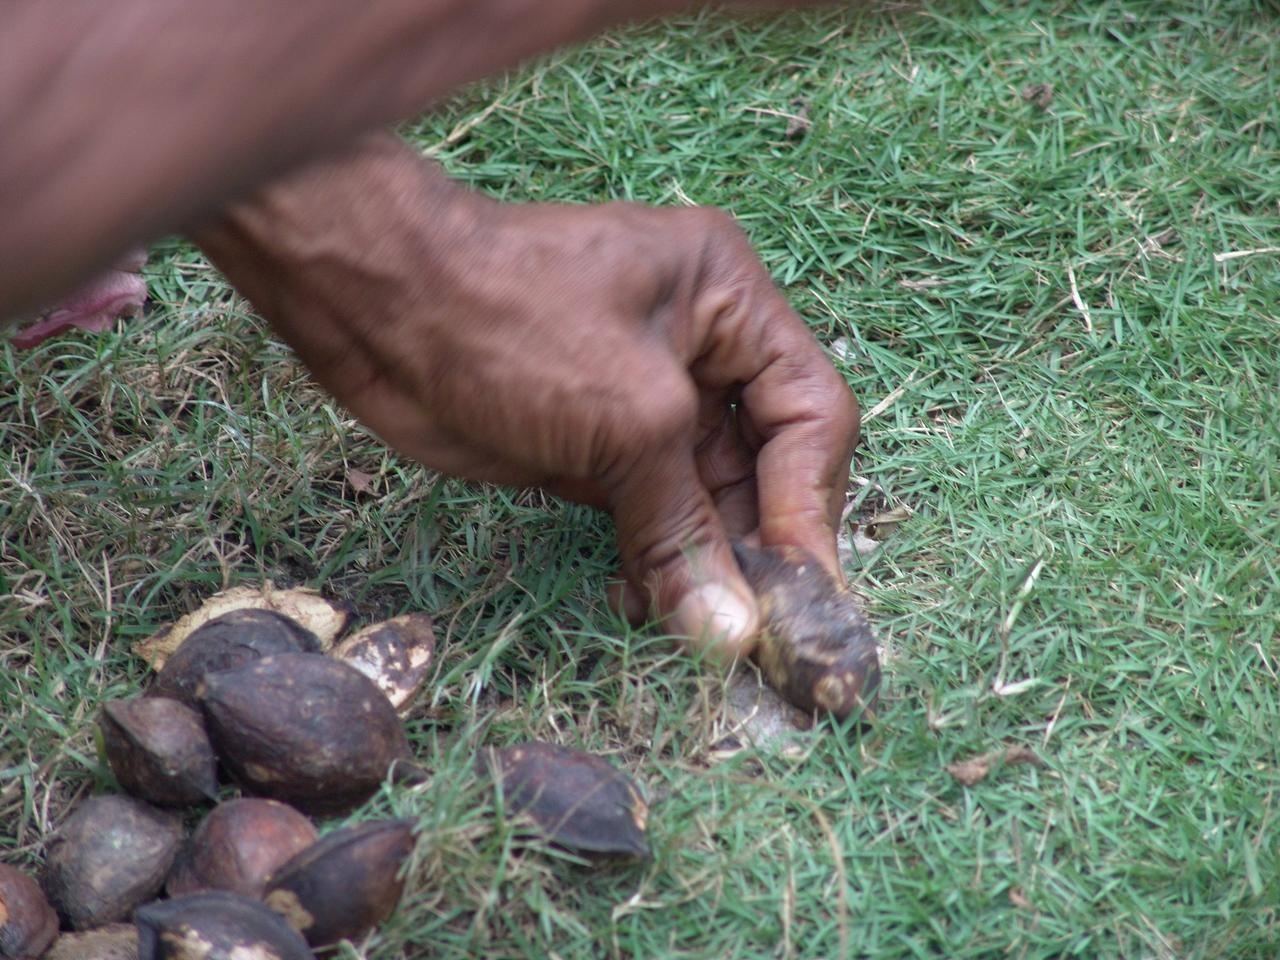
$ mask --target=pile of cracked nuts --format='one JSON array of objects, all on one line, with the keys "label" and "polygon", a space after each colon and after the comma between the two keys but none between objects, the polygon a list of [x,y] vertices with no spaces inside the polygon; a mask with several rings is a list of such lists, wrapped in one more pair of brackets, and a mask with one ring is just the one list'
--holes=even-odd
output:
[{"label": "pile of cracked nuts", "polygon": [[[363,804],[387,781],[421,783],[429,778],[413,761],[398,710],[407,710],[427,676],[435,647],[431,623],[426,614],[408,614],[340,638],[351,616],[311,590],[261,591],[245,588],[226,592],[135,648],[158,672],[145,696],[105,703],[99,720],[100,748],[125,795],[103,794],[83,800],[45,843],[45,863],[39,882],[13,866],[0,865],[0,960],[239,960],[254,957],[300,960],[343,941],[361,938],[391,915],[400,900],[415,840],[412,820],[361,821],[320,835],[311,817],[342,816]],[[544,839],[586,855],[648,857],[645,802],[632,781],[598,757],[548,743],[483,749],[477,767],[501,785],[506,810],[526,815]],[[213,804],[186,838],[182,808]],[[220,780],[229,780],[243,795],[220,789]]]}]

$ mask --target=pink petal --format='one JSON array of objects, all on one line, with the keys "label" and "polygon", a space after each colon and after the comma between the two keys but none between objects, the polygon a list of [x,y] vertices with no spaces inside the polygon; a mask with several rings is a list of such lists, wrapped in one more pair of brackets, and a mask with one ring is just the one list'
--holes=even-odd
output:
[{"label": "pink petal", "polygon": [[46,313],[38,320],[11,337],[11,342],[17,349],[28,349],[59,333],[72,328],[99,331],[106,329],[119,317],[136,314],[143,306],[147,293],[145,280],[139,272],[146,259],[146,251],[133,251],[114,268],[96,279]]}]

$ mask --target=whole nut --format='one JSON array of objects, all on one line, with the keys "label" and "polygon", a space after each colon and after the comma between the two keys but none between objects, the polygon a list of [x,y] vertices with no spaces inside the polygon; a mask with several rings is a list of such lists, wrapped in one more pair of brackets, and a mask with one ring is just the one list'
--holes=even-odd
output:
[{"label": "whole nut", "polygon": [[58,928],[57,915],[37,883],[26,874],[11,866],[0,864],[0,960],[27,960],[41,956],[57,936]]},{"label": "whole nut", "polygon": [[368,799],[380,786],[394,762],[409,755],[406,735],[390,702],[371,680],[346,664],[321,655],[289,653],[266,657],[235,670],[207,674],[199,693],[211,739],[227,771],[249,792],[285,801],[310,814],[343,813]]},{"label": "whole nut", "polygon": [[734,551],[746,580],[757,596],[763,624],[754,655],[766,680],[791,703],[808,713],[829,713],[842,721],[855,713],[872,712],[881,676],[874,636],[853,595],[838,585],[814,556],[796,547],[753,548],[735,543]]},{"label": "whole nut", "polygon": [[299,935],[275,913],[260,903],[225,891],[212,891],[149,904],[138,909],[134,916],[139,935],[139,960],[314,960],[314,955]]},{"label": "whole nut", "polygon": [[169,806],[186,806],[217,798],[217,761],[199,713],[181,702],[161,697],[141,697],[133,699],[105,702],[99,724],[102,732],[104,752],[119,783],[127,792],[149,802]]},{"label": "whole nut", "polygon": [[358,939],[392,914],[402,895],[404,884],[400,871],[413,848],[412,820],[389,820],[359,823],[331,833],[281,867],[271,879],[264,894],[264,902],[279,913],[315,947],[327,946],[344,939]]},{"label": "whole nut", "polygon": [[319,644],[315,636],[287,617],[269,610],[245,609],[223,614],[193,631],[169,657],[151,689],[151,694],[176,699],[198,709],[197,689],[206,673],[237,668],[268,655],[293,652],[318,652]]},{"label": "whole nut", "polygon": [[303,814],[280,802],[257,798],[239,798],[219,804],[201,822],[174,866],[165,885],[169,896],[179,896],[214,889],[222,889],[255,899],[261,898],[267,880],[275,870],[316,841],[318,835],[313,825]]},{"label": "whole nut", "polygon": [[138,800],[124,796],[106,795],[86,799],[67,819],[48,848],[44,886],[59,913],[74,930],[85,930],[127,918],[135,907],[153,897],[159,891],[182,842],[181,819]]},{"label": "whole nut", "polygon": [[535,741],[483,752],[480,758],[500,782],[505,803],[512,812],[527,814],[546,838],[566,848],[587,854],[647,858],[650,854],[646,832],[648,807],[633,781],[601,757],[551,743]]}]

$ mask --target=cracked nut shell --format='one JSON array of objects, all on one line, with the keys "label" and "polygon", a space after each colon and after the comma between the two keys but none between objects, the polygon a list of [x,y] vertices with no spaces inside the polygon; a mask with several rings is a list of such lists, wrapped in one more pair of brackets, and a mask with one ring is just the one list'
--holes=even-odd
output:
[{"label": "cracked nut shell", "polygon": [[67,933],[60,936],[49,951],[41,960],[138,960],[138,934],[135,925],[120,923],[81,933]]},{"label": "cracked nut shell", "polygon": [[872,711],[881,676],[874,636],[854,597],[836,583],[813,555],[794,547],[754,548],[735,543],[734,551],[745,578],[758,597],[762,626],[754,655],[767,681],[791,703],[808,713],[826,712],[842,720],[854,714]]},{"label": "cracked nut shell", "polygon": [[406,711],[425,681],[432,662],[435,644],[432,620],[426,613],[414,612],[366,627],[339,643],[331,652],[332,656],[349,664],[374,681],[383,691],[396,709],[401,712]]},{"label": "cracked nut shell", "polygon": [[25,873],[11,866],[0,864],[0,960],[32,960],[43,955],[58,934],[58,918],[52,906],[36,882]]},{"label": "cracked nut shell", "polygon": [[48,849],[44,886],[58,911],[72,929],[81,931],[127,918],[136,906],[152,898],[160,889],[182,842],[181,818],[133,798],[115,795],[90,797],[78,807],[63,824]]},{"label": "cracked nut shell", "polygon": [[198,712],[179,701],[161,697],[141,697],[104,703],[99,723],[102,732],[104,752],[115,776],[125,791],[143,800],[165,806],[186,806],[217,798],[217,761]]},{"label": "cracked nut shell", "polygon": [[207,674],[199,693],[211,739],[226,769],[248,792],[281,800],[312,814],[343,813],[365,801],[380,787],[394,761],[408,757],[408,740],[392,705],[372,681],[345,663],[321,655],[289,653],[266,657],[236,669]]},{"label": "cracked nut shell", "polygon": [[198,608],[159,630],[151,636],[134,644],[132,650],[159,672],[168,659],[192,633],[225,614],[248,610],[263,610],[282,615],[292,622],[299,625],[316,639],[320,653],[328,650],[345,630],[354,612],[347,605],[327,599],[315,590],[307,588],[277,589],[268,581],[260,585],[235,587],[218,593],[206,599]]},{"label": "cracked nut shell", "polygon": [[134,917],[139,936],[139,960],[314,960],[314,955],[300,936],[275,913],[260,903],[225,891],[212,891],[149,904],[137,910]]},{"label": "cracked nut shell", "polygon": [[551,841],[575,851],[593,854],[646,858],[650,855],[646,832],[648,807],[632,780],[599,756],[545,742],[536,741],[488,751],[490,770],[500,775],[505,803],[514,812],[528,814]]},{"label": "cracked nut shell", "polygon": [[412,820],[384,820],[359,823],[331,833],[281,867],[269,881],[263,901],[287,920],[315,948],[361,937],[392,914],[400,900],[405,882],[399,874],[414,845]]},{"label": "cracked nut shell", "polygon": [[317,839],[316,827],[302,814],[279,801],[257,798],[238,798],[219,804],[201,822],[177,860],[166,882],[166,891],[171,896],[180,896],[208,890],[221,889],[259,900],[271,874],[294,856],[312,845]]},{"label": "cracked nut shell", "polygon": [[207,673],[235,669],[269,655],[296,652],[318,652],[320,648],[315,635],[284,615],[269,610],[243,609],[223,614],[193,631],[166,661],[150,691],[152,695],[174,698],[198,710],[197,689]]}]

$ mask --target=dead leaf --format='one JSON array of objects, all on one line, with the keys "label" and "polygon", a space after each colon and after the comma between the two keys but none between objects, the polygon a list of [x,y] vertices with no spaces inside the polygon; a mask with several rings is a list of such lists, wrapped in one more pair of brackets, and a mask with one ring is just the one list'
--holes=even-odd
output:
[{"label": "dead leaf", "polygon": [[942,278],[930,277],[923,279],[915,279],[902,277],[897,281],[900,285],[909,290],[926,290],[940,286],[948,282]]},{"label": "dead leaf", "polygon": [[1009,889],[1008,896],[1011,904],[1017,908],[1023,910],[1033,911],[1034,907],[1017,887]]},{"label": "dead leaf", "polygon": [[162,669],[168,657],[192,632],[211,620],[235,610],[246,609],[270,610],[291,618],[316,635],[323,650],[328,650],[346,629],[352,618],[351,610],[325,598],[317,591],[309,588],[277,589],[268,581],[259,587],[249,586],[236,587],[213,595],[195,610],[132,646],[133,652],[143,658],[156,671]]},{"label": "dead leaf", "polygon": [[1019,745],[1005,748],[1003,759],[1006,764],[1028,764],[1038,766],[1043,766],[1043,760],[1030,747]]},{"label": "dead leaf", "polygon": [[1021,92],[1022,98],[1040,110],[1046,110],[1050,105],[1053,97],[1054,87],[1052,83],[1036,83],[1026,85]]},{"label": "dead leaf", "polygon": [[910,519],[913,515],[913,511],[905,504],[879,513],[866,520],[863,525],[868,536],[876,540],[884,540],[893,532],[896,527]]},{"label": "dead leaf", "polygon": [[370,474],[355,468],[349,468],[346,474],[347,480],[353,491],[358,494],[369,494],[373,493],[373,484],[374,476]]},{"label": "dead leaf", "polygon": [[982,754],[967,760],[947,765],[946,770],[956,779],[966,786],[972,786],[984,780],[990,772],[993,762],[1008,765],[1023,764],[1042,765],[1043,761],[1031,748],[1021,745],[1016,745]]},{"label": "dead leaf", "polygon": [[784,135],[787,140],[797,139],[805,134],[812,125],[808,113],[808,103],[802,98],[796,98],[791,101],[792,112],[789,116],[787,125]]},{"label": "dead leaf", "polygon": [[987,757],[983,755],[973,759],[948,765],[946,769],[952,776],[966,786],[973,786],[986,778],[989,772],[989,765],[987,761]]},{"label": "dead leaf", "polygon": [[1011,683],[995,682],[992,686],[992,691],[996,696],[1003,697],[1015,696],[1042,685],[1043,681],[1038,678],[1029,678]]}]

